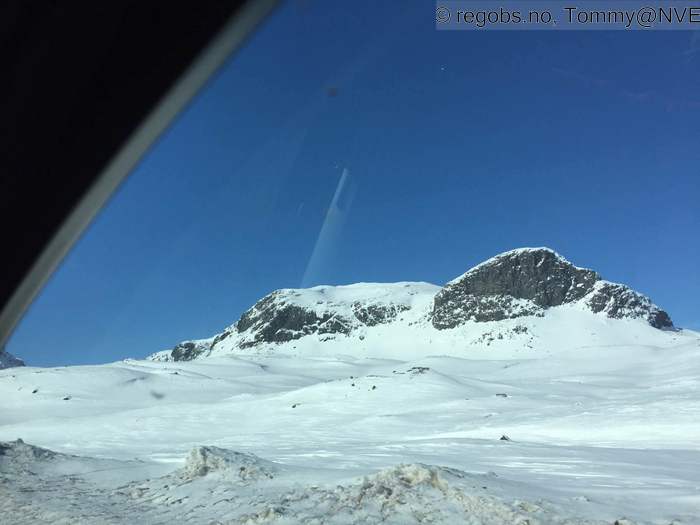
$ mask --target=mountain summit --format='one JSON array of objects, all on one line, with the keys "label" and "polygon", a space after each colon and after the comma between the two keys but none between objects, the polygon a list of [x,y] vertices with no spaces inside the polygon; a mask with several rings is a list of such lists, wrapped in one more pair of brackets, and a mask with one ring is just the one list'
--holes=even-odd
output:
[{"label": "mountain summit", "polygon": [[151,360],[184,361],[202,356],[251,351],[323,354],[327,352],[370,353],[380,356],[398,355],[406,352],[458,354],[472,348],[495,347],[510,351],[526,349],[549,352],[576,344],[583,347],[592,338],[625,343],[645,331],[645,337],[657,337],[649,329],[673,328],[671,318],[648,298],[624,285],[605,281],[593,270],[577,267],[551,249],[542,247],[511,250],[484,261],[442,287],[424,283],[361,283],[344,286],[318,286],[307,289],[281,289],[268,294],[244,313],[237,322],[211,338],[182,342],[173,349],[151,355]]},{"label": "mountain summit", "polygon": [[500,254],[476,266],[460,277],[450,282],[436,295],[432,317],[433,324],[437,329],[453,328],[466,320],[483,321],[493,321],[530,315],[543,316],[543,309],[583,301],[593,313],[604,312],[609,318],[642,318],[655,328],[673,327],[670,317],[647,298],[624,285],[605,281],[593,270],[577,267],[551,249],[543,247],[517,249]]}]

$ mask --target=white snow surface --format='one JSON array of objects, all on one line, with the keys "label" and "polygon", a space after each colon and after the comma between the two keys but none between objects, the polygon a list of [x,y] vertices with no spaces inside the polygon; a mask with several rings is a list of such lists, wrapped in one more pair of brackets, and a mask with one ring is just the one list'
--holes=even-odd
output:
[{"label": "white snow surface", "polygon": [[293,297],[296,304],[312,309],[317,308],[320,304],[325,306],[318,311],[324,312],[327,305],[346,308],[353,303],[359,301],[368,304],[384,304],[391,303],[412,306],[416,303],[416,298],[427,295],[434,296],[441,287],[423,282],[398,282],[396,283],[359,283],[336,286],[324,285],[303,289],[285,289],[279,290],[286,296]]},{"label": "white snow surface", "polygon": [[[472,324],[418,338],[411,329],[430,330],[418,317],[375,327],[361,340],[355,335],[322,342],[317,335],[256,352],[212,356],[189,362],[126,361],[103,365],[54,368],[23,367],[0,371],[0,441],[24,440],[0,446],[0,522],[13,523],[334,523],[613,524],[697,524],[700,517],[700,334],[690,331],[660,331],[634,320],[613,320],[573,305],[547,310],[545,317]],[[406,300],[421,302],[423,295],[407,293]]]}]

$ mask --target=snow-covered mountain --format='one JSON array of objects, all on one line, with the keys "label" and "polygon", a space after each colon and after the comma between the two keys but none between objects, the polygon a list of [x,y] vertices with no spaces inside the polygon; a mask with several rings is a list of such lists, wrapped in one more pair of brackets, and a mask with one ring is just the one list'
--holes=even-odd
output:
[{"label": "snow-covered mountain", "polygon": [[5,351],[4,348],[0,348],[0,369],[22,366],[26,366],[25,365],[24,361],[20,359]]},{"label": "snow-covered mountain", "polygon": [[131,523],[137,515],[139,523],[382,523],[596,525],[694,525],[700,522],[700,333],[674,328],[668,315],[643,295],[572,264],[546,247],[507,252],[486,261],[442,287],[424,283],[369,284],[276,291],[256,302],[235,324],[209,339],[186,341],[148,360],[53,368],[24,367],[0,372],[0,516],[11,516],[12,523]]},{"label": "snow-covered mountain", "polygon": [[426,283],[403,282],[387,284],[363,283],[344,286],[318,286],[307,289],[281,289],[268,294],[243,314],[237,322],[210,338],[181,342],[174,349],[153,354],[150,359],[160,361],[185,361],[197,358],[243,352],[319,355],[347,354],[380,357],[418,357],[437,354],[462,356],[466,352],[488,349],[489,355],[509,358],[528,350],[537,355],[589,345],[637,343],[641,338],[653,343],[665,338],[661,330],[674,328],[670,316],[648,298],[624,285],[605,281],[593,270],[577,267],[549,248],[522,248],[503,253],[483,262],[442,287]]}]

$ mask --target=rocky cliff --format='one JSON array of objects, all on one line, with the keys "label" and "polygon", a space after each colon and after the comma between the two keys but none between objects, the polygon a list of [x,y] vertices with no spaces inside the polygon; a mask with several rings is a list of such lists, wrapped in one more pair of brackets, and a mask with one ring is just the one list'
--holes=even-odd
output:
[{"label": "rocky cliff", "polygon": [[549,308],[582,301],[595,313],[602,312],[611,318],[642,318],[656,328],[673,327],[670,317],[647,298],[624,285],[603,281],[597,273],[591,270],[577,267],[549,248],[526,248],[506,252],[480,264],[446,285],[435,297],[432,318],[433,327],[440,329],[452,328],[469,320],[480,322],[501,320],[533,315],[540,316]]}]

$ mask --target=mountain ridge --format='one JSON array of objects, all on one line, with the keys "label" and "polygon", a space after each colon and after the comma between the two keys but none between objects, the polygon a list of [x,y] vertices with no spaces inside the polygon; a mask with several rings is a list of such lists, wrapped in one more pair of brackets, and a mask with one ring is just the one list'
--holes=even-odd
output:
[{"label": "mountain ridge", "polygon": [[[306,351],[321,355],[325,346],[330,351],[337,351],[343,340],[365,348],[372,343],[372,351],[382,356],[381,348],[410,332],[416,345],[436,344],[434,351],[451,352],[462,340],[473,346],[484,342],[515,341],[522,347],[531,347],[540,332],[548,332],[555,309],[565,308],[567,323],[586,324],[593,321],[635,321],[655,329],[674,328],[670,316],[647,297],[622,284],[605,281],[596,271],[576,266],[549,247],[511,249],[486,260],[441,287],[427,283],[360,283],[338,286],[318,286],[306,289],[279,289],[264,296],[222,332],[206,339],[183,341],[172,349],[152,354],[149,359],[161,361],[185,361],[207,356],[250,351]],[[381,335],[385,340],[374,341]]]},{"label": "mountain ridge", "polygon": [[433,322],[436,328],[452,328],[467,319],[479,321],[493,321],[530,315],[541,315],[541,310],[585,299],[586,303],[594,313],[605,312],[610,318],[644,317],[650,325],[656,328],[671,328],[673,324],[667,313],[656,306],[645,296],[624,285],[603,280],[598,273],[592,270],[575,266],[556,252],[548,248],[521,248],[500,254],[477,265],[458,278],[451,281],[436,295]]}]

